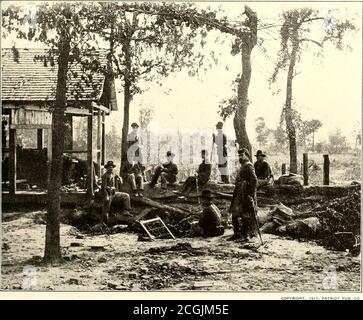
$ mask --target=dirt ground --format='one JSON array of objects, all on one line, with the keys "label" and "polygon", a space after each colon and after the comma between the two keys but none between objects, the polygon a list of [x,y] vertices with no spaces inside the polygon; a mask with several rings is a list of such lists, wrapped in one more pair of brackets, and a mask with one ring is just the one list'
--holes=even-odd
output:
[{"label": "dirt ground", "polygon": [[347,253],[327,250],[313,242],[305,242],[264,234],[265,245],[258,246],[258,240],[247,246],[241,243],[226,241],[233,231],[229,230],[223,236],[212,238],[187,238],[172,240],[157,240],[150,242],[138,241],[138,235],[133,233],[122,233],[95,236],[80,234],[76,228],[62,224],[61,229],[62,252],[65,262],[58,266],[48,267],[40,263],[44,248],[45,225],[36,223],[34,217],[38,213],[34,211],[26,214],[17,215],[15,219],[2,223],[2,277],[1,288],[11,290],[31,289],[36,290],[210,290],[236,291],[259,290],[294,291],[360,291],[360,257],[353,257]]}]

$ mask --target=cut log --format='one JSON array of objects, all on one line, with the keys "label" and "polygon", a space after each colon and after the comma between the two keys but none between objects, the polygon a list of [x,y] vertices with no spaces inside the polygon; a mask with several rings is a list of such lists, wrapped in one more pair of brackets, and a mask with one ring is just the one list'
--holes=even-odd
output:
[{"label": "cut log", "polygon": [[143,198],[139,197],[131,196],[131,201],[140,204],[156,208],[171,212],[174,212],[180,214],[184,214],[184,215],[188,214],[188,215],[193,213],[187,210],[174,207],[169,205],[163,204],[160,203],[154,200],[144,197]]}]

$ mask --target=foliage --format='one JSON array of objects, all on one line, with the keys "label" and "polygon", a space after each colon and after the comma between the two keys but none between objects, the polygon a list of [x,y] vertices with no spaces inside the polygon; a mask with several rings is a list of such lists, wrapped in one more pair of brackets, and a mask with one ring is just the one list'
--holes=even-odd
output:
[{"label": "foliage", "polygon": [[[314,10],[310,8],[302,8],[285,11],[282,15],[283,24],[280,30],[280,36],[281,38],[277,64],[270,79],[271,84],[275,82],[280,71],[285,69],[288,65],[291,57],[291,51],[294,46],[297,50],[298,54],[297,58],[300,62],[304,48],[303,44],[314,44],[320,50],[322,50],[325,44],[329,42],[333,44],[336,48],[340,50],[344,49],[344,45],[343,41],[345,33],[348,31],[357,29],[350,21],[339,21],[333,17],[327,20],[326,16],[322,16],[318,10]],[[310,38],[313,27],[319,21],[325,21],[325,28],[321,28],[325,31],[320,39],[314,39]]]},{"label": "foliage", "polygon": [[260,147],[263,148],[265,147],[268,141],[268,138],[271,131],[267,128],[265,121],[263,117],[258,117],[260,118],[255,119],[256,126],[255,129],[256,135],[256,139]]},{"label": "foliage", "polygon": [[335,131],[330,133],[328,139],[329,140],[328,145],[328,151],[333,154],[336,153],[342,153],[346,152],[349,148],[348,141],[347,143],[347,138],[343,135],[340,129],[336,129]]},{"label": "foliage", "polygon": [[140,127],[143,129],[149,128],[148,127],[154,116],[154,109],[151,107],[141,107],[139,111],[139,117]]}]

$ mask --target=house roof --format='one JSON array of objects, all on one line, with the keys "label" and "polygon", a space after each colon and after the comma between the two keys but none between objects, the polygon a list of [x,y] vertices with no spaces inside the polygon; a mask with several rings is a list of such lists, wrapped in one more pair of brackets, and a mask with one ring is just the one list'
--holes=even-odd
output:
[{"label": "house roof", "polygon": [[[47,49],[22,49],[2,48],[2,72],[1,95],[2,101],[54,101],[56,89],[58,65],[48,54]],[[67,90],[67,101],[94,101],[99,102],[103,97],[105,81],[105,76],[100,72],[92,72],[88,70],[82,70],[82,64],[72,63],[70,69]],[[106,54],[99,54],[99,61],[101,66],[105,67],[107,63]]]}]

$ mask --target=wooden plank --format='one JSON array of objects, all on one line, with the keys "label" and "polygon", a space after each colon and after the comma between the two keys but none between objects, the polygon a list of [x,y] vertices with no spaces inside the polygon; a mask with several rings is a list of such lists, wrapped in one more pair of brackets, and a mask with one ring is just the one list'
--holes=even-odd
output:
[{"label": "wooden plank", "polygon": [[282,175],[286,174],[286,165],[284,162],[281,167],[281,173]]},{"label": "wooden plank", "polygon": [[324,158],[323,173],[324,171],[323,184],[325,185],[329,185],[329,170],[330,164],[329,155],[327,154],[322,156],[324,157]]},{"label": "wooden plank", "polygon": [[38,129],[40,128],[45,129],[49,129],[53,126],[50,124],[51,125],[41,124],[12,124],[11,126],[10,124],[10,129]]},{"label": "wooden plank", "polygon": [[304,184],[306,187],[309,183],[308,182],[308,155],[309,154],[305,153],[303,155],[303,172]]},{"label": "wooden plank", "polygon": [[94,109],[100,110],[104,112],[105,114],[109,115],[110,113],[110,109],[102,105],[98,104],[94,102],[92,102],[91,105]]},{"label": "wooden plank", "polygon": [[102,131],[101,152],[101,165],[104,165],[105,163],[105,151],[106,153],[105,138],[106,133],[105,130],[105,112],[103,112],[102,115]]},{"label": "wooden plank", "polygon": [[73,154],[84,154],[88,153],[88,150],[64,150],[63,154],[64,153]]},{"label": "wooden plank", "polygon": [[70,114],[80,116],[87,116],[91,115],[90,111],[87,109],[83,109],[75,107],[67,107],[65,111],[66,114]]},{"label": "wooden plank", "polygon": [[10,194],[14,195],[16,192],[16,141],[16,129],[10,129],[9,134],[9,150],[10,148],[9,157],[9,188]]},{"label": "wooden plank", "polygon": [[93,131],[92,133],[93,125],[93,116],[88,116],[87,131],[87,183],[87,199],[89,202],[92,200],[93,194]]},{"label": "wooden plank", "polygon": [[[47,192],[20,191],[13,195],[8,192],[2,192],[2,204],[8,204],[12,205],[21,204],[47,204],[48,200],[48,196]],[[65,193],[61,193],[61,205],[83,205],[86,200],[86,192],[67,192]]]},{"label": "wooden plank", "polygon": [[42,150],[44,145],[44,129],[40,129],[42,128],[38,129],[37,130],[37,148],[38,150]]},{"label": "wooden plank", "polygon": [[64,118],[65,120],[65,125],[64,144],[64,148],[68,150],[72,150],[73,148],[73,118],[72,114],[66,114]]},{"label": "wooden plank", "polygon": [[96,172],[97,177],[101,177],[101,145],[102,143],[101,138],[102,140],[101,133],[102,127],[101,120],[101,112],[102,111],[98,110],[97,119],[97,156],[98,172]]}]

